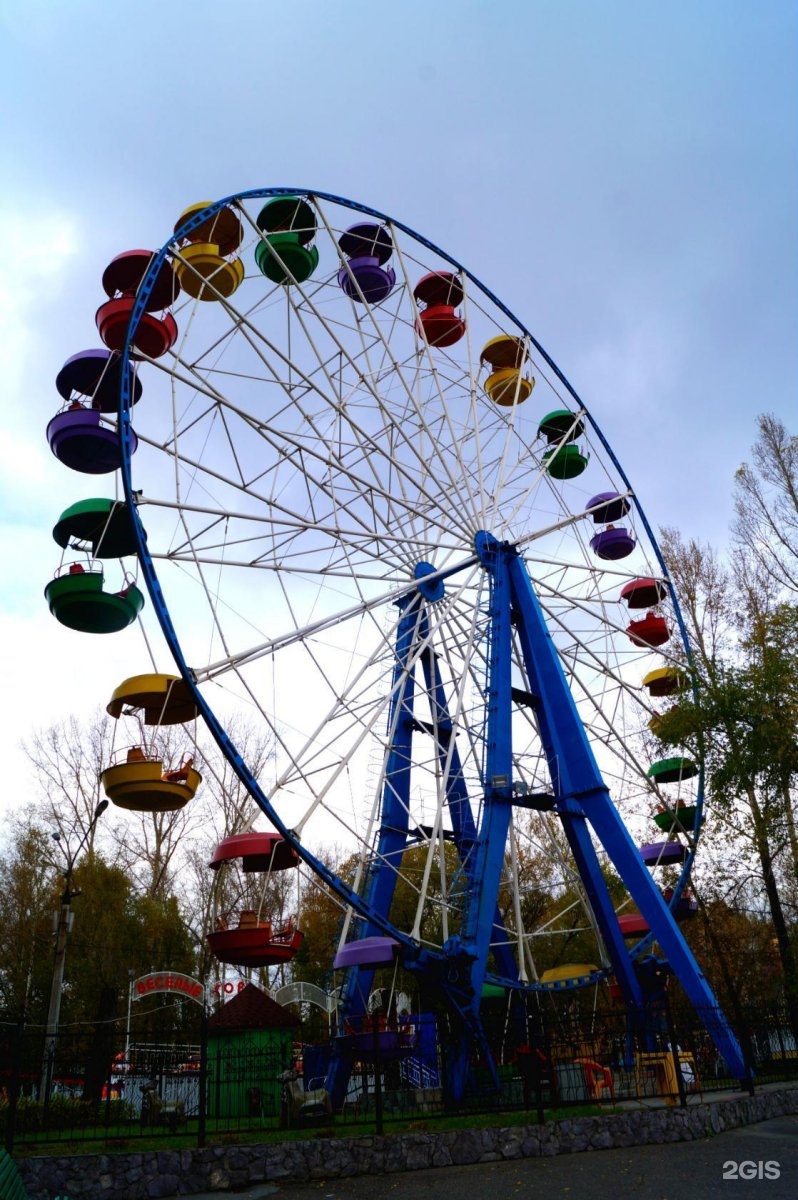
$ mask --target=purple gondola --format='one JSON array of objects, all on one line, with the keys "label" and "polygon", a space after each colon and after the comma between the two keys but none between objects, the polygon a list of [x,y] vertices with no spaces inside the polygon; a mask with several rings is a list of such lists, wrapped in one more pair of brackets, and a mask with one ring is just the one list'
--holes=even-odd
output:
[{"label": "purple gondola", "polygon": [[640,847],[640,854],[645,864],[649,866],[663,866],[683,863],[687,857],[688,852],[687,847],[677,841],[646,844]]},{"label": "purple gondola", "polygon": [[367,223],[360,223],[350,227],[339,239],[339,247],[349,261],[338,271],[338,283],[347,296],[354,301],[378,304],[388,296],[395,286],[396,278],[393,268],[385,265],[392,254],[393,242],[385,226]]},{"label": "purple gondola", "polygon": [[[104,474],[117,470],[121,463],[121,441],[119,431],[114,427],[102,424],[100,411],[74,402],[69,408],[59,413],[48,423],[46,434],[51,450],[61,463],[74,470],[88,474]],[[131,453],[135,452],[138,443],[135,433],[130,429]]]}]

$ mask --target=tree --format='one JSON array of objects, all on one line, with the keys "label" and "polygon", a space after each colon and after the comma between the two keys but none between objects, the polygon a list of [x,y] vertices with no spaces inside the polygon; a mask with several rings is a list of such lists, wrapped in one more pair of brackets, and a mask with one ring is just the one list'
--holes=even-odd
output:
[{"label": "tree", "polygon": [[[196,816],[192,808],[165,813],[124,813],[112,809],[103,822],[93,827],[91,823],[97,804],[104,796],[100,775],[114,758],[117,724],[101,712],[97,712],[83,725],[73,717],[35,733],[25,747],[39,795],[33,810],[40,822],[60,835],[68,845],[89,831],[87,846],[89,852],[100,843],[106,855],[136,877],[149,895],[165,897],[169,894],[174,859]],[[146,739],[141,729],[139,739],[140,743],[150,742],[151,748],[170,764],[193,746],[182,727],[164,727]]]},{"label": "tree", "polygon": [[[332,986],[332,967],[344,920],[344,907],[340,899],[312,874],[303,878],[303,886],[298,917],[299,927],[304,934],[303,942],[293,962],[293,972],[296,980],[312,983],[328,992]],[[317,853],[327,867],[350,879],[354,870],[351,858],[339,860],[336,851],[323,848]]]},{"label": "tree", "polygon": [[110,761],[112,751],[111,724],[103,714],[97,713],[83,726],[74,716],[33,734],[30,742],[23,745],[31,766],[39,796],[33,807],[34,816],[44,828],[56,832],[68,842],[87,836],[87,850],[92,851],[98,834],[98,825],[91,825],[96,808],[103,796],[99,773]]},{"label": "tree", "polygon": [[[198,818],[192,838],[181,842],[184,911],[197,945],[200,978],[204,979],[214,970],[214,962],[205,942],[206,934],[215,927],[217,920],[232,909],[252,906],[243,903],[244,895],[236,871],[224,869],[212,871],[208,864],[215,846],[225,838],[250,830],[260,815],[260,810],[226,758],[211,745],[203,748],[203,785],[192,805],[193,812]],[[256,777],[262,777],[273,757],[273,742],[253,724],[238,717],[228,721],[228,732]],[[280,876],[292,876],[294,872],[276,872],[269,879],[268,909],[281,919],[287,915],[292,880]],[[249,880],[250,897],[257,881]]]},{"label": "tree", "polygon": [[14,1021],[45,1010],[52,971],[52,872],[43,867],[50,854],[49,837],[35,825],[18,824],[12,831],[6,854],[0,860],[0,1019]]},{"label": "tree", "polygon": [[745,463],[738,469],[735,479],[735,520],[733,529],[738,545],[745,550],[756,565],[778,588],[785,589],[794,596],[798,593],[798,437],[788,433],[783,423],[774,414],[763,414],[758,419],[758,436],[752,448],[752,464]]},{"label": "tree", "polygon": [[[56,1069],[73,1069],[73,1063],[85,1064],[85,1099],[98,1100],[114,1053],[121,1048],[125,1032],[123,1003],[131,978],[157,968],[193,973],[195,951],[174,897],[161,901],[137,893],[134,880],[121,868],[104,860],[98,850],[88,850],[78,841],[64,848],[31,822],[14,829],[6,856],[0,865],[0,1019],[42,1029],[53,1020],[52,1041],[48,1030],[47,1055],[53,1047]],[[185,1039],[187,1015],[177,1004],[150,997],[145,1010],[136,1009],[137,1030],[146,1025],[145,1040]],[[61,924],[63,940],[59,939],[56,961],[53,916],[65,907],[71,921]],[[60,1012],[54,1019],[48,1010],[52,987],[57,986],[63,969]],[[29,1057],[27,1070],[37,1070],[37,1064]]]},{"label": "tree", "polygon": [[[87,855],[73,873],[73,883],[80,896],[74,906],[77,915],[65,963],[64,996],[61,1013],[62,1029],[93,1023],[92,1036],[84,1053],[86,1066],[84,1098],[97,1101],[114,1054],[120,1047],[125,1030],[123,1005],[130,978],[159,969],[194,973],[194,949],[174,898],[159,902],[148,896],[137,896],[131,879],[121,868],[107,864],[97,853]],[[136,1037],[141,1040],[143,1019],[148,1029],[144,1041],[186,1041],[185,1019],[195,1016],[169,997],[153,997],[136,1010]]]},{"label": "tree", "polygon": [[685,935],[722,1006],[742,1026],[754,1025],[762,1014],[773,1012],[781,1004],[782,982],[781,967],[766,906],[761,905],[756,881],[743,872],[741,878],[731,881],[734,886],[728,889],[723,886],[727,880],[708,878],[701,885],[701,903],[699,913],[682,927]]},{"label": "tree", "polygon": [[758,587],[755,564],[736,579],[722,569],[709,548],[683,543],[676,531],[665,530],[660,543],[678,594],[684,596],[694,689],[657,720],[656,735],[666,746],[687,747],[705,763],[711,817],[724,823],[725,828],[750,841],[756,853],[783,969],[785,996],[792,1025],[798,1033],[798,965],[787,905],[796,879],[794,788],[798,766],[796,683],[798,679],[798,615],[792,606],[774,602],[766,583]]}]

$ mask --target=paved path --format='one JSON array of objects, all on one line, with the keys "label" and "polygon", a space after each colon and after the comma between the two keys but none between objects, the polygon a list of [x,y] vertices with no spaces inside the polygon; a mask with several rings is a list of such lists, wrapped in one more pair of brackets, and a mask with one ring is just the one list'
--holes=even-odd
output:
[{"label": "paved path", "polygon": [[[548,1158],[539,1158],[308,1183],[264,1184],[238,1194],[238,1200],[369,1200],[545,1200],[754,1200],[795,1200],[798,1196],[798,1116],[787,1116],[731,1131],[707,1140],[578,1153]],[[724,1179],[724,1166],[729,1163],[778,1163],[778,1179]],[[222,1192],[192,1200],[221,1200]]]}]

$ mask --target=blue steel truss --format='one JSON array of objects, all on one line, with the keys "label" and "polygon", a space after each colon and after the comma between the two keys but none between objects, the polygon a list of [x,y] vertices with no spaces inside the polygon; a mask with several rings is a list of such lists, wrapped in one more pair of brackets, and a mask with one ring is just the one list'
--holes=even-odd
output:
[{"label": "blue steel truss", "polygon": [[[521,983],[497,904],[514,801],[513,756],[525,748],[513,746],[512,642],[515,632],[551,780],[555,808],[632,1021],[642,1024],[645,999],[632,954],[625,944],[595,846],[596,838],[628,889],[675,974],[734,1075],[745,1079],[746,1069],[740,1047],[671,912],[612,801],[581,720],[526,565],[516,548],[480,531],[475,540],[476,554],[491,582],[486,631],[485,750],[478,824],[475,819],[457,751],[443,685],[431,642],[424,588],[400,600],[380,829],[363,896],[374,919],[361,922],[358,937],[378,936],[388,918],[402,855],[416,837],[408,826],[413,736],[433,734],[447,783],[446,801],[462,870],[467,879],[460,931],[444,944],[442,954],[402,947],[403,964],[433,979],[448,1002],[452,1031],[446,1057],[449,1093],[456,1101],[465,1091],[474,1050],[482,1050],[488,1070],[494,1070],[480,1015],[481,998],[491,955],[502,983],[520,989],[536,987]],[[359,967],[349,969],[342,993],[341,1019],[351,1021],[364,1017],[375,968]],[[342,1100],[349,1068],[344,1055],[333,1058],[327,1081],[335,1102]],[[415,664],[421,663],[432,720],[420,721],[415,704]]]}]

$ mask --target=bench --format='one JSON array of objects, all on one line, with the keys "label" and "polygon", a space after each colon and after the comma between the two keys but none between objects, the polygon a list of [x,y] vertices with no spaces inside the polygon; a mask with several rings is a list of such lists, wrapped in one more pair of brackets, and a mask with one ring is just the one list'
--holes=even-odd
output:
[{"label": "bench", "polygon": [[[5,1149],[0,1149],[0,1200],[29,1200],[28,1194],[13,1158]],[[70,1200],[65,1196],[57,1196],[53,1200]]]},{"label": "bench", "polygon": [[289,1128],[299,1123],[311,1121],[327,1122],[332,1117],[332,1107],[329,1094],[323,1086],[305,1090],[296,1070],[292,1068],[283,1072],[279,1078],[282,1085],[281,1127]]},{"label": "bench", "polygon": [[174,1131],[178,1125],[184,1123],[186,1118],[182,1099],[172,1100],[162,1099],[156,1088],[151,1087],[142,1089],[141,1125],[149,1125],[164,1124]]},{"label": "bench", "polygon": [[0,1200],[28,1200],[28,1195],[21,1177],[13,1160],[6,1150],[2,1149],[0,1153]]}]

